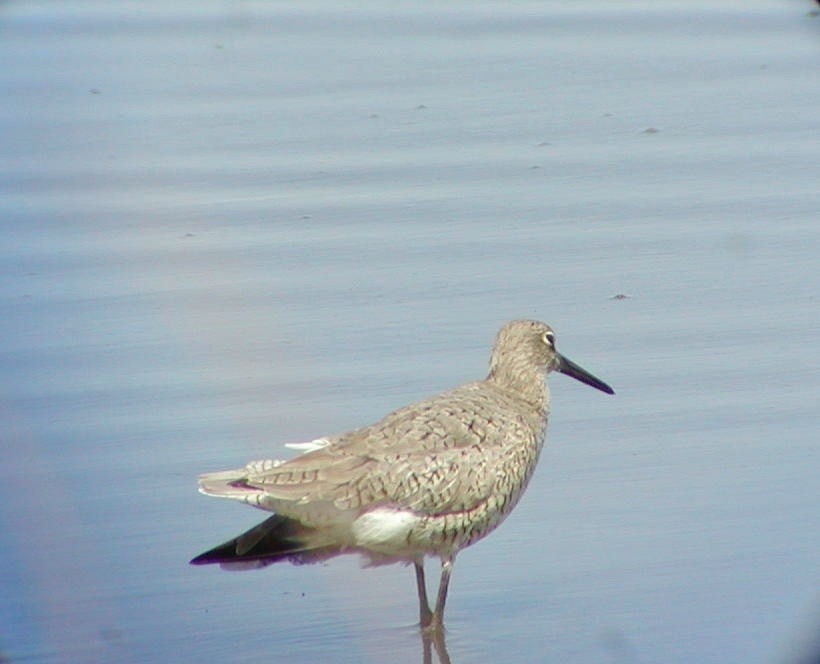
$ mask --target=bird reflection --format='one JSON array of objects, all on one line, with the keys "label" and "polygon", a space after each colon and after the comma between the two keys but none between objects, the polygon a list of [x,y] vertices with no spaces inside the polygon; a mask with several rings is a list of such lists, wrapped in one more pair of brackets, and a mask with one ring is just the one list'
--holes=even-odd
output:
[{"label": "bird reflection", "polygon": [[422,630],[421,633],[423,653],[423,664],[434,664],[433,655],[434,650],[438,660],[438,664],[451,664],[451,660],[448,651],[447,651],[443,629],[437,629],[433,630]]}]

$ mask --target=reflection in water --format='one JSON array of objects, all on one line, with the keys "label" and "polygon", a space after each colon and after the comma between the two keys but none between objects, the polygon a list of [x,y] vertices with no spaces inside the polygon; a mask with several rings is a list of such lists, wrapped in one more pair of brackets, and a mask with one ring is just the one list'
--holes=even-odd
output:
[{"label": "reflection in water", "polygon": [[433,664],[432,653],[434,648],[437,655],[439,664],[452,664],[446,646],[444,633],[443,629],[436,629],[434,630],[422,630],[421,633],[423,649],[423,664]]}]

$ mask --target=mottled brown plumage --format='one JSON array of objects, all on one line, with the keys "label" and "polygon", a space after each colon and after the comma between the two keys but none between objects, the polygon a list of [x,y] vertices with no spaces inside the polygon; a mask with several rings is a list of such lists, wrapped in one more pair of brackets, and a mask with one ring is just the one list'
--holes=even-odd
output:
[{"label": "mottled brown plumage", "polygon": [[[285,559],[297,563],[312,562],[348,552],[363,553],[371,564],[398,562],[414,563],[416,569],[422,627],[436,628],[441,624],[452,562],[457,552],[491,532],[517,503],[533,472],[543,443],[550,405],[546,374],[557,369],[607,393],[613,393],[610,387],[556,352],[552,329],[539,321],[519,320],[506,324],[497,335],[486,380],[466,384],[432,398],[394,411],[371,426],[298,446],[309,451],[288,461],[254,461],[242,469],[204,475],[200,479],[201,493],[235,499],[276,514],[253,529],[193,559],[192,564],[218,563],[259,567]],[[422,561],[427,554],[442,560],[442,575],[435,611],[428,609]]]}]

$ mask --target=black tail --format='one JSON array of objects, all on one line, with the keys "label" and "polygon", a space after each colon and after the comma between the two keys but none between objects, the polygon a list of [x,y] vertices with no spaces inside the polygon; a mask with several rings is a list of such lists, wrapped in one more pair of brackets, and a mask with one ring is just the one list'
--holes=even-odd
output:
[{"label": "black tail", "polygon": [[197,565],[217,563],[225,564],[258,562],[259,567],[285,560],[298,564],[304,564],[326,559],[342,552],[338,546],[321,543],[316,530],[305,526],[296,520],[275,514],[266,520],[242,534],[193,558],[189,564]]}]

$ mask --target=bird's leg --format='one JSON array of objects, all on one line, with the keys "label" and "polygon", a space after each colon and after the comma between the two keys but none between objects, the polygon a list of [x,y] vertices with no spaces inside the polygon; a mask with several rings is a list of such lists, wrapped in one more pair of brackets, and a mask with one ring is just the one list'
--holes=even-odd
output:
[{"label": "bird's leg", "polygon": [[437,596],[436,605],[428,625],[430,629],[437,629],[443,627],[443,617],[450,577],[454,559],[451,555],[450,557],[442,558],[441,570],[441,574]]},{"label": "bird's leg", "polygon": [[429,607],[423,563],[423,558],[414,562],[419,603],[420,626],[425,629],[431,622],[433,614]]}]

